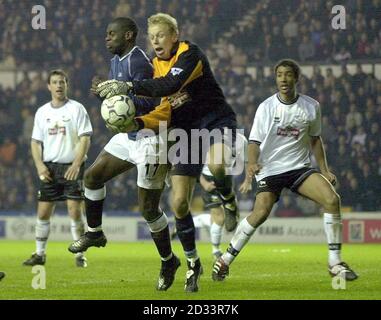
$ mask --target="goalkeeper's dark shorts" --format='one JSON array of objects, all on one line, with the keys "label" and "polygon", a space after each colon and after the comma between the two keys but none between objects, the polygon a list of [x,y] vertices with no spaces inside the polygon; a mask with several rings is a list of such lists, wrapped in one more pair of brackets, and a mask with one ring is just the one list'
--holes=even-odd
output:
[{"label": "goalkeeper's dark shorts", "polygon": [[45,162],[45,164],[49,170],[51,178],[53,179],[51,182],[39,180],[40,184],[38,194],[38,201],[50,202],[57,201],[62,201],[70,199],[73,200],[80,200],[84,199],[84,193],[83,182],[84,170],[85,166],[82,164],[80,171],[76,180],[67,180],[64,178],[64,174],[71,165],[72,164],[65,164],[49,162]]},{"label": "goalkeeper's dark shorts", "polygon": [[177,175],[197,177],[201,174],[204,165],[206,161],[207,154],[211,146],[218,143],[223,143],[231,149],[233,153],[235,152],[236,130],[236,122],[235,115],[232,116],[216,119],[206,117],[202,119],[201,124],[198,128],[192,129],[183,129],[186,133],[186,137],[177,137],[175,144],[176,148],[172,149],[173,146],[169,149],[168,158],[172,165],[171,175]]}]

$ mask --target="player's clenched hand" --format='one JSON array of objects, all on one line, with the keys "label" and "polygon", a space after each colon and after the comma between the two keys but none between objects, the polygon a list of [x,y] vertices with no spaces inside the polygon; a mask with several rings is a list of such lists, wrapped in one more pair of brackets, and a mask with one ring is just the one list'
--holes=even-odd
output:
[{"label": "player's clenched hand", "polygon": [[246,194],[248,192],[252,190],[252,183],[251,178],[249,182],[249,180],[246,180],[240,185],[239,190],[242,194]]},{"label": "player's clenched hand", "polygon": [[96,89],[97,89],[98,84],[103,83],[101,82],[107,81],[97,76],[95,76],[94,78],[93,76],[92,83],[90,91],[94,94],[97,95]]},{"label": "player's clenched hand", "polygon": [[253,178],[256,173],[257,175],[262,168],[262,165],[261,165],[257,163],[255,164],[248,164],[247,167],[248,173],[250,178]]},{"label": "player's clenched hand", "polygon": [[53,180],[50,174],[50,172],[48,168],[43,164],[42,165],[38,167],[38,171],[39,179],[42,181],[47,182],[51,182]]},{"label": "player's clenched hand", "polygon": [[108,80],[98,84],[96,88],[96,94],[103,98],[107,99],[116,95],[124,95],[129,94],[132,90],[133,87],[131,82],[127,82],[115,80]]},{"label": "player's clenched hand", "polygon": [[76,180],[78,176],[80,170],[80,166],[73,164],[67,169],[67,170],[64,175],[64,178],[67,180]]}]

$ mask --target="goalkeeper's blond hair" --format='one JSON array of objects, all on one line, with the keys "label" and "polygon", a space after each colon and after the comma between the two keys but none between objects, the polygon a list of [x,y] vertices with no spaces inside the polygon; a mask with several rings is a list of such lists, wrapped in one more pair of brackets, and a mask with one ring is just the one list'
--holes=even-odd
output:
[{"label": "goalkeeper's blond hair", "polygon": [[177,21],[176,19],[168,14],[162,13],[158,13],[154,15],[153,15],[148,18],[148,29],[154,25],[161,24],[167,25],[172,33],[179,35],[179,31]]}]

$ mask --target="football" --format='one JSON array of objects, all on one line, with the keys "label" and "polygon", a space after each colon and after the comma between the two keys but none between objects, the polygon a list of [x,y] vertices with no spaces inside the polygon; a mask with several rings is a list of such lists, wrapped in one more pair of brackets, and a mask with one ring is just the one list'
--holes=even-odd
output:
[{"label": "football", "polygon": [[103,101],[101,107],[101,113],[102,117],[106,123],[106,126],[116,128],[123,128],[127,124],[134,118],[135,114],[135,106],[131,98],[125,95],[117,95]]}]

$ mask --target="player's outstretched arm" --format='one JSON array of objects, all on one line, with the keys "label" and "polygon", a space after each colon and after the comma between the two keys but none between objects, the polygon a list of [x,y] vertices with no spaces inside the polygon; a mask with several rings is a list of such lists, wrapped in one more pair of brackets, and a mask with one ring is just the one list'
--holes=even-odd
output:
[{"label": "player's outstretched arm", "polygon": [[133,87],[131,82],[127,82],[116,80],[108,80],[98,83],[94,88],[95,94],[102,98],[107,99],[112,97],[116,95],[129,95],[132,91]]},{"label": "player's outstretched arm", "polygon": [[179,91],[187,84],[203,75],[203,64],[198,49],[194,48],[190,48],[178,56],[180,57],[167,75],[153,79],[147,79],[130,82],[126,82],[115,80],[110,80],[99,83],[96,88],[96,94],[103,98],[109,98],[116,95],[134,94],[139,96],[152,97],[164,97],[169,96]]}]

